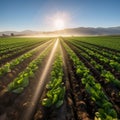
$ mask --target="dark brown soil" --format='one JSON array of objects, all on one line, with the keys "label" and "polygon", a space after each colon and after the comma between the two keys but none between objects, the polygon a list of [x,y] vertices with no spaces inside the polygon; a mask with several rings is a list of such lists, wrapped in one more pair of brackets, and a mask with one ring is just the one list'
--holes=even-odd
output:
[{"label": "dark brown soil", "polygon": [[46,45],[39,48],[36,52],[35,54],[34,52],[34,55],[27,59],[22,62],[16,66],[14,66],[16,67],[10,70],[12,71],[8,73],[3,76],[0,77],[0,81],[1,79],[0,84],[0,91],[4,89],[6,87],[7,87],[8,84],[18,76],[18,74],[24,70],[32,60],[36,59],[41,52],[49,45],[47,43]]},{"label": "dark brown soil", "polygon": [[[6,63],[14,59],[27,52],[31,50],[44,43],[45,42],[41,42],[39,43],[38,43],[32,46],[26,48],[21,51],[19,51],[10,56],[6,58],[1,59],[0,62],[0,67]],[[12,54],[11,52],[10,54]],[[6,53],[6,55],[7,55],[7,54]]]},{"label": "dark brown soil", "polygon": [[[25,120],[22,118],[24,115],[24,114],[29,108],[30,107],[35,105],[34,101],[31,101],[33,96],[34,96],[35,93],[37,88],[36,86],[38,85],[39,81],[40,74],[43,72],[41,72],[44,67],[44,66],[46,63],[48,55],[46,58],[46,59],[44,59],[42,64],[41,65],[40,67],[39,65],[39,69],[35,74],[34,78],[31,78],[29,81],[29,86],[25,88],[25,90],[20,94],[15,94],[11,92],[8,92],[1,91],[0,100],[0,120],[2,119],[3,120]],[[3,94],[1,93],[3,92]]]},{"label": "dark brown soil", "polygon": [[[69,57],[67,53],[63,47],[62,47],[66,64],[65,67],[67,68],[65,68],[67,72],[66,76],[69,78],[67,78],[68,82],[67,80],[66,85],[67,90],[66,93],[67,97],[66,95],[67,101],[67,111],[72,111],[70,112],[72,113],[67,112],[66,115],[68,119],[68,120],[72,120],[71,118],[72,118],[76,120],[89,120],[93,119],[94,115],[93,116],[95,109],[96,111],[95,103],[94,105],[92,100],[91,102],[90,96],[86,93],[85,88],[82,84],[81,82],[81,78],[77,77],[77,74],[76,76],[74,69],[75,71],[75,69],[72,62]],[[71,114],[72,116],[72,117],[69,115]]]},{"label": "dark brown soil", "polygon": [[99,82],[103,88],[103,90],[106,94],[116,110],[119,116],[120,112],[120,100],[119,91],[114,85],[110,83],[106,83],[104,78],[101,77],[99,72],[90,64],[88,60],[83,57],[77,50],[78,49],[74,48],[76,47],[69,44],[70,46],[73,50],[74,52],[75,50],[75,52],[83,63],[85,64],[87,68],[89,68],[92,74],[96,79],[96,82]]},{"label": "dark brown soil", "polygon": [[[63,61],[64,63],[63,67],[64,71],[64,75],[63,80],[66,88],[66,92],[65,96],[64,103],[59,109],[53,108],[55,107],[48,108],[44,107],[41,105],[41,101],[45,96],[46,90],[45,86],[48,82],[50,79],[50,72],[52,68],[52,61],[51,66],[48,71],[48,74],[45,80],[44,86],[42,86],[42,90],[38,96],[36,101],[32,101],[35,94],[37,90],[38,85],[40,81],[40,77],[49,57],[50,54],[48,54],[42,63],[39,67],[39,68],[35,73],[35,74],[34,78],[30,78],[29,85],[21,94],[15,94],[11,92],[6,92],[6,88],[7,84],[13,80],[17,75],[27,67],[27,65],[41,53],[42,49],[32,57],[26,60],[17,66],[9,73],[5,75],[7,76],[2,77],[2,79],[0,83],[0,90],[1,88],[0,95],[0,120],[27,120],[25,116],[26,116],[27,112],[32,111],[29,120],[94,120],[95,112],[98,111],[98,107],[87,92],[86,93],[85,87],[81,82],[81,77],[76,75],[75,68],[72,61],[70,59],[68,54],[64,48],[62,44],[61,44],[63,56]],[[120,102],[119,91],[116,87],[111,84],[107,84],[103,78],[101,77],[99,72],[90,64],[88,60],[77,51],[72,45],[68,44],[75,52],[83,63],[84,63],[86,67],[90,69],[91,73],[95,78],[97,83],[98,81],[102,86],[104,91],[114,106],[114,107],[118,113],[119,116],[120,114]]]},{"label": "dark brown soil", "polygon": [[[120,79],[120,73],[116,71],[116,70],[110,67],[109,64],[107,64],[101,61],[96,57],[93,55],[91,55],[80,47],[79,45],[79,47],[74,45],[74,47],[75,47],[81,50],[87,54],[98,63],[103,66],[105,70],[109,71],[114,74],[114,76],[118,79]],[[66,42],[69,46],[73,46],[71,43],[67,42]]]}]

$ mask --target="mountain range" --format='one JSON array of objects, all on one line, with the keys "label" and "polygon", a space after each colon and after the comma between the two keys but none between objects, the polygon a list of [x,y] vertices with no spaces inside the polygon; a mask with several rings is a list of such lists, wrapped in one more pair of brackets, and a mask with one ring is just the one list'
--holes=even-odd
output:
[{"label": "mountain range", "polygon": [[34,35],[32,36],[37,35],[41,36],[45,36],[49,35],[47,36],[56,35],[74,35],[72,36],[76,35],[80,36],[91,35],[120,35],[120,26],[116,26],[118,27],[110,27],[106,28],[100,27],[95,28],[91,27],[86,27],[70,28],[61,30],[51,31],[43,32],[45,31],[40,32],[42,31],[37,31],[27,30],[19,32],[15,31],[6,31],[0,32],[0,36],[4,35],[3,34],[7,35],[11,35],[12,32],[14,35],[24,35],[22,36],[27,35]]}]

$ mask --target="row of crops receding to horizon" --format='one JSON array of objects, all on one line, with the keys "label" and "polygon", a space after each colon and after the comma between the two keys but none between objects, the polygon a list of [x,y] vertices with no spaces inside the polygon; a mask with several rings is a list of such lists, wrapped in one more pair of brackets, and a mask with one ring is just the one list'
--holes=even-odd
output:
[{"label": "row of crops receding to horizon", "polygon": [[0,38],[0,120],[119,120],[120,118],[120,36],[95,36],[93,37],[69,37],[47,38],[17,38],[13,37],[9,38]]}]

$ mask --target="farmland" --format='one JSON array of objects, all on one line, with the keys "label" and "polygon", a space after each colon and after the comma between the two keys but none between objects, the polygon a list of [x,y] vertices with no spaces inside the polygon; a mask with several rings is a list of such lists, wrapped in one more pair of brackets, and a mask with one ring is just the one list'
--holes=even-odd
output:
[{"label": "farmland", "polygon": [[9,38],[0,38],[0,120],[119,120],[120,118],[120,36],[99,36],[97,37],[70,37],[48,38],[17,38],[13,37]]}]

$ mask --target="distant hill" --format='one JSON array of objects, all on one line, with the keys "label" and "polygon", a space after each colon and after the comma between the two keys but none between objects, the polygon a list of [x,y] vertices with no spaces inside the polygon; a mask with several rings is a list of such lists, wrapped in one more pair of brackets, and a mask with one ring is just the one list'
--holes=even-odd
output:
[{"label": "distant hill", "polygon": [[15,35],[32,35],[40,33],[41,32],[38,32],[30,30],[25,30],[23,31],[18,32],[16,31],[4,31],[0,32],[0,36],[4,35],[2,34],[9,35],[12,33]]},{"label": "distant hill", "polygon": [[110,27],[106,28],[100,27],[96,28],[90,27],[84,27],[74,28],[70,28],[62,30],[52,31],[45,32],[43,31],[44,32],[37,31],[27,30],[19,32],[15,31],[6,31],[0,32],[0,36],[2,36],[2,34],[11,35],[9,34],[14,33],[14,35],[120,35],[120,26],[116,27]]},{"label": "distant hill", "polygon": [[102,28],[98,27],[100,28],[85,27],[80,27],[78,28],[74,28],[62,30],[59,32],[64,34],[79,35],[120,35],[120,27],[114,27],[104,28],[100,27]]}]

